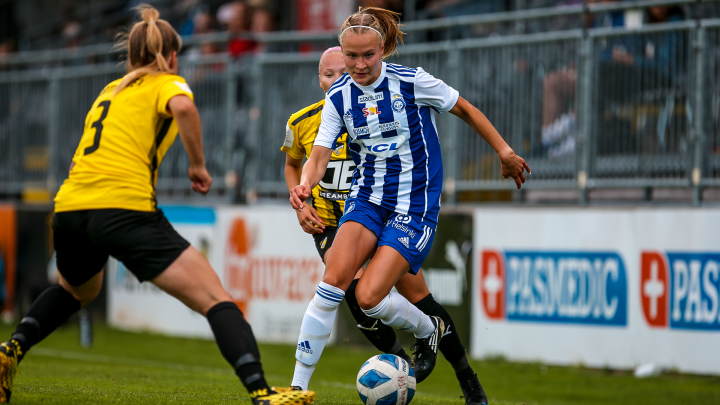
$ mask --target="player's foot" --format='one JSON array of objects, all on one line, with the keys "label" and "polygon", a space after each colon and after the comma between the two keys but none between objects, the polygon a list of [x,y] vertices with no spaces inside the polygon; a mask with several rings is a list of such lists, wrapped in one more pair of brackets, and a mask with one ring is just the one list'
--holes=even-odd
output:
[{"label": "player's foot", "polygon": [[435,327],[434,332],[426,338],[422,339],[417,339],[415,344],[411,348],[413,352],[412,360],[411,364],[414,371],[417,383],[424,381],[432,372],[436,364],[438,345],[445,331],[445,326],[443,321],[440,317],[434,316],[429,316]]},{"label": "player's foot", "polygon": [[11,340],[0,344],[0,403],[6,403],[10,401],[13,379],[16,372],[17,361],[18,355],[21,355],[20,349],[14,340]]},{"label": "player's foot", "polygon": [[472,375],[464,379],[458,377],[461,389],[462,390],[466,405],[488,405],[489,403],[488,399],[478,379],[477,374],[473,373]]},{"label": "player's foot", "polygon": [[253,405],[309,405],[315,401],[315,392],[311,391],[296,390],[293,386],[289,388],[286,388],[286,391],[280,392],[273,390],[263,390],[251,394],[251,397]]}]

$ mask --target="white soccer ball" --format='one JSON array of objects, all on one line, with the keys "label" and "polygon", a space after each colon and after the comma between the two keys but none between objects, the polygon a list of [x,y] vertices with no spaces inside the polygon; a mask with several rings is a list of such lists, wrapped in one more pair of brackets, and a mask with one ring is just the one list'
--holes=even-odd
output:
[{"label": "white soccer ball", "polygon": [[371,358],[363,364],[358,374],[356,384],[359,395],[364,404],[369,405],[406,405],[410,403],[415,393],[416,387],[416,381],[414,371],[405,360],[397,356],[388,354],[381,354]]}]

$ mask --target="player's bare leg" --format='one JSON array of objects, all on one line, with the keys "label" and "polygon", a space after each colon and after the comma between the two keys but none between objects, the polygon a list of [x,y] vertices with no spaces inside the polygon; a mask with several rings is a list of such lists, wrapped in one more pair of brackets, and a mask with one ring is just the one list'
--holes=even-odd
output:
[{"label": "player's bare leg", "polygon": [[356,290],[356,296],[360,306],[368,316],[379,319],[384,323],[394,328],[413,333],[416,338],[413,357],[413,367],[418,381],[422,381],[432,372],[436,363],[438,346],[445,329],[444,322],[440,317],[427,315],[411,303],[399,293],[391,292],[392,287],[396,284],[398,280],[408,272],[410,266],[406,259],[394,248],[387,246],[380,246],[361,277]]},{"label": "player's bare leg", "polygon": [[313,372],[328,339],[336,318],[338,307],[359,268],[370,258],[377,245],[377,238],[375,234],[364,226],[356,222],[348,221],[339,228],[332,247],[328,253],[325,273],[322,282],[318,285],[315,295],[309,305],[303,318],[296,353],[296,365],[291,386],[307,389]]}]

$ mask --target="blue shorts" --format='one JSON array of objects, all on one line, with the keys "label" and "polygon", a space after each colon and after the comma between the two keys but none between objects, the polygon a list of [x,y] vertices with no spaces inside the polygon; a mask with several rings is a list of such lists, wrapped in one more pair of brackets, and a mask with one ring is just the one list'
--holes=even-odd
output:
[{"label": "blue shorts", "polygon": [[338,225],[338,229],[347,221],[354,221],[374,232],[378,239],[378,246],[390,246],[400,253],[410,264],[410,273],[416,274],[427,257],[434,238],[435,229],[423,223],[417,216],[401,214],[364,200],[350,198],[345,201],[345,212]]}]

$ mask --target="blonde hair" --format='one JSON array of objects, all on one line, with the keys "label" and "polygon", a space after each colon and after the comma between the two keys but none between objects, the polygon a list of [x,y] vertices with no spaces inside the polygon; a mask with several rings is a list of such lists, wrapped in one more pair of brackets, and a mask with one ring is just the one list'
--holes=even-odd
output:
[{"label": "blonde hair", "polygon": [[342,25],[341,30],[341,34],[337,37],[341,45],[346,32],[351,32],[357,34],[363,34],[371,29],[364,27],[369,27],[380,33],[380,40],[383,41],[384,49],[382,57],[384,59],[393,54],[397,49],[397,42],[403,43],[403,37],[404,33],[400,30],[400,14],[386,9],[375,7],[360,8],[358,11],[347,18]]},{"label": "blonde hair", "polygon": [[180,36],[167,21],[159,19],[159,12],[150,5],[144,4],[136,8],[142,21],[135,23],[129,34],[122,35],[118,47],[127,49],[127,63],[128,73],[115,89],[113,96],[123,90],[129,83],[146,74],[172,73],[168,61],[172,53],[180,50],[182,43]]}]

